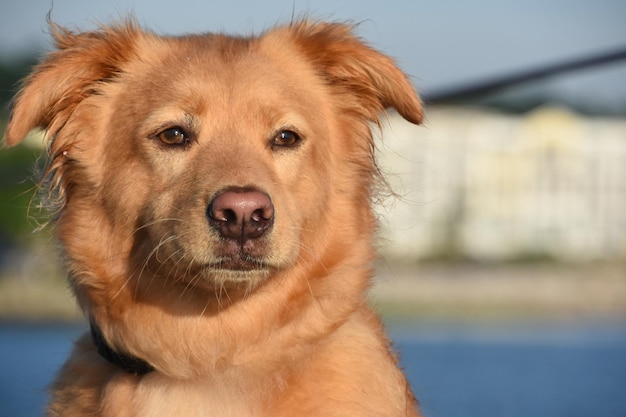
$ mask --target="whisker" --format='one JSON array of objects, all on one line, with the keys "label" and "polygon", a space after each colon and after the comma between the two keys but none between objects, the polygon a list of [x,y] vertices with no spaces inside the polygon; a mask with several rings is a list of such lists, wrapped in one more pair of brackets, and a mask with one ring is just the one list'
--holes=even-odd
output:
[{"label": "whisker", "polygon": [[[196,285],[201,280],[202,276],[202,271],[199,271],[191,277],[187,282],[187,285],[183,289],[180,295],[181,299],[187,291],[189,289],[193,289]],[[189,275],[192,267],[195,262],[196,258],[194,257],[188,261],[188,265],[185,269],[185,275]],[[181,257],[178,262],[182,262],[183,258]]]},{"label": "whisker", "polygon": [[[136,289],[139,287],[141,279],[144,275],[144,272],[147,270],[150,259],[154,257],[158,262],[158,258],[155,256],[160,248],[165,244],[174,240],[179,237],[172,235],[167,237],[163,236],[159,242],[150,252],[144,259],[140,267],[136,270],[130,272],[128,277],[120,288],[116,293],[113,298],[117,297],[129,283],[133,278],[136,278]],[[149,274],[152,275],[150,283],[147,285],[151,285],[154,279],[154,274]],[[157,271],[154,273],[158,273],[158,269]]]},{"label": "whisker", "polygon": [[160,219],[156,219],[149,222],[147,222],[139,226],[134,229],[133,234],[134,234],[145,228],[156,225],[157,224],[167,222],[181,222],[185,221],[183,219],[175,218],[164,218]]},{"label": "whisker", "polygon": [[159,254],[158,252],[161,247],[168,243],[178,239],[179,237],[176,235],[171,235],[166,237],[165,234],[158,243],[153,249],[151,252],[150,256],[154,255],[155,259],[160,263],[162,264],[166,262],[169,258],[169,257],[162,261],[159,258]]}]

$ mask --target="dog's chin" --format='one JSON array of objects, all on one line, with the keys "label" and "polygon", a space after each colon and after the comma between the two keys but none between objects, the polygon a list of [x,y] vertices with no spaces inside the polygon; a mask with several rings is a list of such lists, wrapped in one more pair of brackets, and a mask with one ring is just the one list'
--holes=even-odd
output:
[{"label": "dog's chin", "polygon": [[257,286],[269,278],[272,272],[272,266],[259,262],[253,262],[236,259],[237,260],[225,260],[205,265],[203,269],[205,277],[205,285],[212,287],[244,287],[249,289]]}]

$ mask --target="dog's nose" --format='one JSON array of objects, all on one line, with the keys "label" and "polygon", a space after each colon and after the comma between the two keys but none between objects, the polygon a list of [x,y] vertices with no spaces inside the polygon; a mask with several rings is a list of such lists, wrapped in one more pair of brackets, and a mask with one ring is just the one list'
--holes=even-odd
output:
[{"label": "dog's nose", "polygon": [[243,244],[247,240],[256,239],[264,235],[274,223],[274,207],[268,194],[259,190],[251,188],[236,188],[227,189],[217,194],[209,205],[207,213],[210,225],[219,232],[221,236],[227,239],[237,240]]}]

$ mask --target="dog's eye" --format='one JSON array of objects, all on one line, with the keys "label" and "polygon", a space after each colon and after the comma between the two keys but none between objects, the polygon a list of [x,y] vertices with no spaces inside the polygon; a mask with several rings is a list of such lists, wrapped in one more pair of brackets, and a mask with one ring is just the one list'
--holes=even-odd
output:
[{"label": "dog's eye", "polygon": [[173,127],[165,130],[158,134],[157,137],[163,144],[175,146],[176,145],[187,145],[190,141],[189,137],[181,128],[177,127]]},{"label": "dog's eye", "polygon": [[301,141],[301,137],[296,133],[292,131],[288,130],[283,130],[278,133],[272,140],[272,146],[277,147],[292,147],[296,145]]}]

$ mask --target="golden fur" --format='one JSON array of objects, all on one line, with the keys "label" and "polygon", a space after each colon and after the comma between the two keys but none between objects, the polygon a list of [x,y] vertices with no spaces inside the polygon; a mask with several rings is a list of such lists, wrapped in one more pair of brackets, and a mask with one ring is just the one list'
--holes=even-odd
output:
[{"label": "golden fur", "polygon": [[[407,79],[389,58],[368,47],[353,35],[350,25],[301,21],[249,38],[209,34],[174,37],[161,37],[130,22],[76,34],[52,24],[57,48],[35,69],[16,98],[4,140],[15,146],[34,127],[47,131],[49,162],[45,178],[59,206],[55,227],[63,247],[71,285],[86,316],[98,323],[110,347],[148,361],[156,370],[143,376],[135,376],[100,357],[88,335],[80,339],[52,387],[48,416],[286,416],[418,416],[412,392],[397,364],[379,319],[366,304],[366,292],[371,281],[376,222],[371,203],[379,181],[370,129],[387,107],[393,107],[410,122],[419,123],[423,117],[420,102]],[[272,200],[274,222],[262,237],[241,242],[226,239],[207,223],[207,212],[218,194],[230,187],[260,190]],[[283,132],[296,132],[298,143],[283,139]],[[170,144],[171,135],[185,140]]]}]

